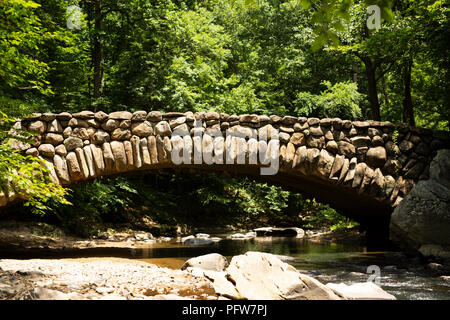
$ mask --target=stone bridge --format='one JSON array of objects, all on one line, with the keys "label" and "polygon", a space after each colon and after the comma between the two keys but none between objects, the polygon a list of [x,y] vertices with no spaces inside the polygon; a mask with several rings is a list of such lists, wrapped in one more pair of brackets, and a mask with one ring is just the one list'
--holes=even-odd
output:
[{"label": "stone bridge", "polygon": [[[401,124],[373,121],[353,121],[327,118],[323,119],[287,116],[234,115],[212,112],[161,113],[157,111],[117,112],[111,113],[85,111],[77,113],[36,114],[17,123],[14,129],[24,129],[36,134],[33,145],[20,143],[20,148],[25,154],[39,157],[50,170],[51,179],[58,184],[69,186],[102,177],[164,169],[209,171],[246,176],[283,186],[330,204],[348,216],[374,227],[380,223],[388,221],[393,210],[419,181],[428,179],[430,163],[439,149],[449,148],[450,137],[448,133],[411,127]],[[261,175],[260,169],[265,166],[275,147],[280,169],[273,175]],[[0,194],[0,206],[4,206],[19,196],[11,186],[5,186]],[[181,150],[180,156],[189,161],[179,164],[172,159],[174,149]],[[212,157],[200,156],[195,152],[208,151]],[[227,137],[226,132],[234,134]],[[278,143],[271,144],[272,139]]]}]

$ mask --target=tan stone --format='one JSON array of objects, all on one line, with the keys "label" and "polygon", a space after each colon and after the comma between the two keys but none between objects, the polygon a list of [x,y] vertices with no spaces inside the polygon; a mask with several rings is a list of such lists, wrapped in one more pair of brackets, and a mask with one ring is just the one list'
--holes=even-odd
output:
[{"label": "tan stone", "polygon": [[127,170],[127,163],[125,151],[123,143],[118,141],[112,141],[110,145],[111,145],[111,148],[114,158],[115,169],[119,172],[123,172]]},{"label": "tan stone", "polygon": [[292,168],[293,162],[295,156],[295,152],[296,152],[294,144],[290,143],[288,143],[286,150],[286,165],[288,168]]},{"label": "tan stone", "polygon": [[104,159],[105,161],[106,171],[109,173],[111,173],[115,171],[115,160],[114,155],[112,151],[111,144],[107,142],[105,143],[103,143],[102,147]]},{"label": "tan stone", "polygon": [[153,134],[153,129],[150,122],[146,121],[142,122],[137,122],[132,124],[131,127],[132,132],[134,135],[138,135],[140,137],[148,137],[148,136]]},{"label": "tan stone", "polygon": [[80,169],[84,179],[88,179],[89,177],[89,170],[88,166],[84,152],[82,148],[76,148],[75,151],[78,161],[79,165],[80,165]]},{"label": "tan stone", "polygon": [[63,131],[63,129],[59,121],[60,120],[55,119],[48,123],[47,128],[47,132],[54,133],[62,133]]},{"label": "tan stone", "polygon": [[290,143],[294,144],[296,146],[302,146],[306,144],[305,137],[303,133],[299,132],[294,132],[296,133],[293,133],[290,139]]},{"label": "tan stone", "polygon": [[142,161],[140,149],[140,138],[137,136],[132,136],[131,141],[130,139],[132,149],[133,157],[133,165],[137,168],[141,168],[142,166]]},{"label": "tan stone", "polygon": [[344,180],[344,184],[351,184],[353,181],[355,174],[357,162],[357,158],[355,157],[354,157],[350,160],[347,174]]},{"label": "tan stone", "polygon": [[53,159],[53,162],[55,166],[55,170],[59,179],[59,180],[62,185],[66,185],[70,184],[71,181],[68,170],[66,160],[61,157],[62,156],[56,155],[55,155]]},{"label": "tan stone", "polygon": [[148,149],[148,140],[145,138],[141,138],[140,140],[140,144],[139,144],[141,152],[141,157],[143,165],[144,166],[148,166],[152,163],[151,161],[151,157],[150,153]]},{"label": "tan stone", "polygon": [[324,179],[328,179],[329,176],[334,162],[334,158],[332,154],[323,148],[320,152],[320,156],[317,162],[316,170],[320,177]]},{"label": "tan stone", "polygon": [[[127,164],[128,170],[131,170],[135,167],[133,153],[132,145],[130,141],[124,141],[123,143],[127,160]],[[146,142],[146,139],[145,140]]]},{"label": "tan stone", "polygon": [[337,182],[340,183],[342,183],[344,180],[346,176],[349,169],[350,164],[350,160],[346,158],[344,158],[344,160],[339,177]]},{"label": "tan stone", "polygon": [[77,181],[83,179],[83,175],[80,168],[75,151],[74,153],[73,151],[68,153],[66,158],[67,162],[67,165],[72,181]]},{"label": "tan stone", "polygon": [[[258,143],[257,139],[253,138],[252,138],[247,141],[248,156],[248,164],[255,165],[258,163]],[[222,140],[223,142],[223,137]]]},{"label": "tan stone", "polygon": [[156,140],[155,136],[150,136],[147,138],[148,142],[148,147],[152,164],[157,164],[158,162],[158,154],[157,149]]},{"label": "tan stone", "polygon": [[91,178],[96,177],[96,173],[94,165],[93,157],[92,152],[90,146],[85,146],[84,145],[83,150],[88,168],[89,168],[89,177]]},{"label": "tan stone", "polygon": [[345,161],[345,157],[341,155],[336,155],[335,158],[329,177],[330,178],[334,177],[341,169],[343,166]]},{"label": "tan stone", "polygon": [[90,147],[92,153],[94,166],[96,173],[97,176],[100,176],[104,174],[105,169],[105,165],[103,157],[103,153],[101,147],[97,146],[98,145],[91,144]]},{"label": "tan stone", "polygon": [[365,171],[367,166],[365,163],[358,163],[355,168],[354,178],[352,184],[352,188],[359,188],[364,178]]}]

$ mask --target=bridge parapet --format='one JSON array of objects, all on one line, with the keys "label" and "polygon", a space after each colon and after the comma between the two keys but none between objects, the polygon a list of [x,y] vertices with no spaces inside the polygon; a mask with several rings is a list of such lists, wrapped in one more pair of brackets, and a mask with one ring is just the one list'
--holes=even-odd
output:
[{"label": "bridge parapet", "polygon": [[[299,190],[312,193],[323,192],[333,198],[338,198],[340,194],[350,194],[381,203],[388,211],[398,205],[419,180],[428,179],[429,166],[438,149],[450,148],[450,136],[448,132],[435,131],[387,122],[342,120],[337,118],[327,118],[323,119],[287,116],[243,115],[229,115],[215,112],[181,113],[177,112],[161,113],[157,111],[117,112],[111,113],[85,111],[77,113],[36,114],[17,123],[14,128],[27,130],[36,134],[31,145],[20,143],[16,144],[25,154],[39,157],[50,170],[50,175],[53,182],[66,186],[101,177],[143,170],[184,167],[204,169],[215,168],[219,171],[239,172],[240,168],[261,167],[267,164],[255,155],[269,152],[270,143],[261,142],[261,138],[277,138],[276,151],[279,158],[279,175],[287,178],[290,187],[297,185]],[[24,193],[9,186],[3,186],[0,196],[0,206],[4,206]],[[189,164],[174,164],[173,150],[189,150]],[[195,152],[209,150],[212,156],[210,163],[194,164]],[[182,140],[174,138],[173,132],[184,132]],[[334,199],[334,202],[349,202],[345,200]],[[226,132],[235,134],[230,137],[226,136]]]}]

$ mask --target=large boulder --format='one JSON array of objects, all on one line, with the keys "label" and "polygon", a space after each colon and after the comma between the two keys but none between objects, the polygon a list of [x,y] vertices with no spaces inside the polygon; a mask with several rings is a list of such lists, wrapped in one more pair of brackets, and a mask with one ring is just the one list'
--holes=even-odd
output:
[{"label": "large boulder", "polygon": [[450,251],[450,150],[439,150],[437,154],[431,163],[430,168],[430,179],[421,181],[413,188],[399,205],[394,210],[391,218],[390,227],[390,238],[401,247],[407,250],[415,251],[423,245],[441,245],[444,251]]},{"label": "large boulder", "polygon": [[334,283],[328,283],[326,286],[330,288],[337,294],[346,298],[350,300],[397,300],[394,296],[388,293],[374,283],[372,282],[366,282],[362,283],[356,283],[351,285],[347,285],[343,283],[336,284]]},{"label": "large boulder", "polygon": [[248,252],[242,255],[234,256],[229,266],[224,273],[207,274],[212,279],[214,288],[217,293],[233,299],[270,300],[338,300],[342,299],[329,288],[312,278],[298,272],[295,268],[288,264],[283,262],[277,257],[271,254],[258,252]]},{"label": "large boulder", "polygon": [[217,253],[212,253],[189,259],[183,265],[181,269],[184,270],[190,267],[195,268],[214,271],[221,272],[227,267],[228,263],[227,259],[223,256]]}]

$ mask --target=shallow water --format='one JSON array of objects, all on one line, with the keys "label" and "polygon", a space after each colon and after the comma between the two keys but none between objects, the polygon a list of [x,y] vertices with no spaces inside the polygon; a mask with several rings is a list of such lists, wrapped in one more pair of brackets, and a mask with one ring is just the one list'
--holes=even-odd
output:
[{"label": "shallow water", "polygon": [[[0,258],[25,259],[37,258],[44,259],[99,257],[115,257],[135,259],[178,270],[184,263],[189,258],[210,253],[219,253],[227,257],[229,262],[233,256],[250,251],[266,252],[291,257],[286,262],[305,273],[314,277],[323,283],[338,283],[342,282],[348,284],[368,281],[369,279],[376,280],[382,288],[399,299],[417,300],[428,299],[441,299],[450,300],[450,282],[440,279],[439,274],[426,268],[424,264],[416,259],[412,259],[399,252],[368,252],[364,246],[357,244],[353,245],[325,242],[319,243],[304,239],[273,237],[259,237],[249,240],[227,240],[225,235],[213,235],[225,239],[212,245],[200,246],[184,245],[174,241],[150,244],[144,247],[128,248],[94,248],[78,250],[74,252],[55,251],[51,252],[23,252],[18,255],[11,253],[0,255]],[[375,270],[380,270],[378,274],[369,271],[369,266]]]},{"label": "shallow water", "polygon": [[[302,239],[290,238],[283,238],[260,237],[250,240],[223,240],[216,244],[205,246],[187,246],[172,242],[161,244],[155,247],[130,250],[130,257],[165,267],[180,268],[187,259],[204,254],[216,252],[225,256],[230,260],[232,256],[244,253],[248,251],[259,251],[296,258],[286,262],[316,278],[323,283],[331,282],[336,283],[343,282],[347,284],[366,281],[370,279],[377,281],[382,288],[393,295],[398,299],[441,299],[450,300],[450,283],[438,278],[438,274],[427,269],[425,265],[400,253],[392,252],[367,252],[365,247],[358,245],[345,245],[333,243],[318,243]],[[370,265],[375,270],[379,269],[379,274],[367,270]]]}]

